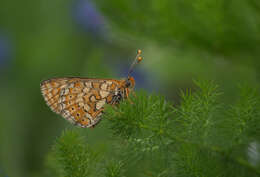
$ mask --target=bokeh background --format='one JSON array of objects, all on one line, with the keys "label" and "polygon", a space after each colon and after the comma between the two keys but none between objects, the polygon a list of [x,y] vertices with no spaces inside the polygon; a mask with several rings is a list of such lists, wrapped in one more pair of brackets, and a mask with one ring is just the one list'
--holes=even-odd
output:
[{"label": "bokeh background", "polygon": [[[0,0],[0,176],[13,177],[44,176],[45,164],[45,156],[49,152],[54,141],[66,127],[73,127],[59,116],[51,112],[42,98],[39,87],[42,80],[54,77],[74,76],[104,78],[121,78],[126,76],[127,70],[136,54],[136,49],[142,49],[144,60],[135,70],[133,75],[137,81],[136,89],[143,89],[164,96],[178,105],[180,90],[194,87],[192,79],[201,79],[214,80],[225,94],[224,101],[228,104],[237,96],[237,84],[245,83],[255,87],[259,86],[260,50],[260,2],[256,0],[159,0],[91,0],[12,0]],[[93,130],[87,129],[82,130],[88,134],[88,143],[95,148],[110,151],[111,136],[106,126],[108,122],[104,121]]]}]

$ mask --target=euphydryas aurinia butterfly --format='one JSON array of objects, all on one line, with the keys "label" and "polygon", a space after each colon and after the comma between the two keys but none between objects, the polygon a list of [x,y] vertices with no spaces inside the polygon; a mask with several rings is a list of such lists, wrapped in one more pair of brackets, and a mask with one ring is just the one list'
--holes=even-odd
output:
[{"label": "euphydryas aurinia butterfly", "polygon": [[48,80],[42,81],[40,85],[42,94],[49,107],[56,113],[61,115],[70,122],[83,128],[88,127],[93,127],[101,120],[101,116],[103,113],[105,104],[115,105],[119,103],[122,99],[128,98],[129,94],[132,90],[134,88],[135,82],[134,78],[130,75],[133,70],[134,66],[139,63],[142,59],[141,55],[141,50],[137,50],[137,55],[129,70],[127,78],[121,80],[111,79],[107,79],[85,78],[75,77],[53,78]]}]

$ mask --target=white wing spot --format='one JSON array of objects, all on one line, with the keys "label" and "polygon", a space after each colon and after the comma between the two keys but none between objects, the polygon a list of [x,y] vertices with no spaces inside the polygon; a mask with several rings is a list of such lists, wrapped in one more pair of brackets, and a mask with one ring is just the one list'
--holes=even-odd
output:
[{"label": "white wing spot", "polygon": [[96,108],[98,110],[104,106],[106,102],[106,101],[107,100],[104,99],[100,100],[98,103],[97,101]]},{"label": "white wing spot", "polygon": [[88,104],[84,104],[84,108],[83,106],[84,110],[89,111],[90,110],[90,106]]},{"label": "white wing spot", "polygon": [[88,93],[90,89],[86,87],[86,88],[83,89],[83,92]]},{"label": "white wing spot", "polygon": [[115,91],[115,95],[119,94],[118,93],[118,88],[116,86]]},{"label": "white wing spot", "polygon": [[65,98],[67,97],[63,96],[59,98],[58,103],[61,103],[65,101],[67,99]]},{"label": "white wing spot", "polygon": [[94,102],[97,101],[94,95],[92,95],[90,99],[93,103]]},{"label": "white wing spot", "polygon": [[80,102],[78,103],[80,107],[84,107],[84,102]]},{"label": "white wing spot", "polygon": [[47,83],[46,86],[48,88],[52,88],[51,84],[49,83]]},{"label": "white wing spot", "polygon": [[65,109],[66,105],[63,103],[61,103],[60,106],[60,110],[61,110]]},{"label": "white wing spot", "polygon": [[105,82],[109,85],[111,85],[113,83],[110,81]]},{"label": "white wing spot", "polygon": [[82,97],[78,98],[76,100],[77,104],[79,102],[83,102],[84,101]]},{"label": "white wing spot", "polygon": [[61,85],[60,87],[61,89],[66,87],[68,85]]},{"label": "white wing spot", "polygon": [[83,91],[81,94],[80,92],[77,96],[78,98],[82,98],[84,95]]},{"label": "white wing spot", "polygon": [[62,114],[65,118],[68,118],[70,116],[70,112],[68,110],[64,110]]},{"label": "white wing spot", "polygon": [[70,83],[68,86],[68,88],[74,88],[74,83]]},{"label": "white wing spot", "polygon": [[88,119],[89,117],[91,121],[92,120],[92,116],[88,113],[85,114]]},{"label": "white wing spot", "polygon": [[85,82],[86,87],[91,88],[92,88],[92,86],[90,82]]},{"label": "white wing spot", "polygon": [[69,89],[67,89],[69,88],[65,89],[64,95],[67,95],[69,93]]},{"label": "white wing spot", "polygon": [[102,91],[103,90],[106,90],[108,85],[105,83],[104,82],[101,86]]},{"label": "white wing spot", "polygon": [[52,96],[52,94],[50,93],[47,94],[48,99],[50,99]]},{"label": "white wing spot", "polygon": [[109,92],[107,91],[102,91],[101,89],[100,94],[102,98],[104,98],[108,96],[109,94]]}]

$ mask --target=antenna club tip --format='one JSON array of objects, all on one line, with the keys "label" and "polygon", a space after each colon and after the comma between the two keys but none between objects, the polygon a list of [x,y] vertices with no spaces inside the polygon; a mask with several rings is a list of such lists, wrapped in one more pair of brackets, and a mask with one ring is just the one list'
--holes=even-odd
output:
[{"label": "antenna club tip", "polygon": [[138,62],[138,63],[142,61],[143,57],[140,56],[137,58]]},{"label": "antenna club tip", "polygon": [[137,51],[137,54],[141,54],[142,52],[139,48]]}]

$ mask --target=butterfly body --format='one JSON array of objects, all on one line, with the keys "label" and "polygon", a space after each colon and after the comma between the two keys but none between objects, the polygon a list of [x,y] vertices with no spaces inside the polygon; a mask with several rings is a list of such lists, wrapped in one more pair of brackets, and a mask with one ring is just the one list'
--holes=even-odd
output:
[{"label": "butterfly body", "polygon": [[81,127],[92,127],[99,122],[104,109],[105,104],[109,104],[114,105],[119,103],[123,99],[127,98],[131,90],[134,86],[134,80],[131,76],[127,79],[120,80],[110,79],[93,79],[85,78],[73,77],[71,78],[55,78],[43,81],[41,84],[41,91],[44,98],[48,106],[56,113],[61,115],[72,123]]}]

